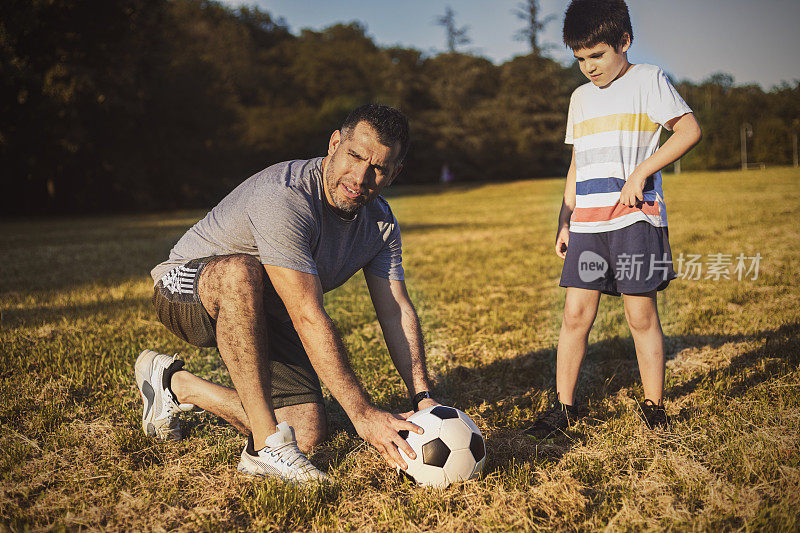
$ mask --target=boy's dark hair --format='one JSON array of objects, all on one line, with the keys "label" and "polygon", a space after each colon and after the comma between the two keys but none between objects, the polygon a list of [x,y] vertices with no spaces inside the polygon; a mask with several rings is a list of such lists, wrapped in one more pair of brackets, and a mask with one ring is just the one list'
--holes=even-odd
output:
[{"label": "boy's dark hair", "polygon": [[625,33],[629,35],[631,42],[633,41],[633,32],[627,5],[623,0],[572,0],[567,9],[565,15],[563,30],[563,38],[565,45],[574,50],[593,47],[599,44],[604,43],[617,49],[623,45]]},{"label": "boy's dark hair", "polygon": [[348,137],[359,122],[367,122],[376,132],[380,143],[388,147],[393,147],[396,143],[400,143],[400,152],[398,162],[402,162],[406,157],[409,146],[409,125],[406,116],[398,110],[387,106],[375,104],[368,104],[359,107],[350,112],[344,121],[340,129],[343,137]]}]

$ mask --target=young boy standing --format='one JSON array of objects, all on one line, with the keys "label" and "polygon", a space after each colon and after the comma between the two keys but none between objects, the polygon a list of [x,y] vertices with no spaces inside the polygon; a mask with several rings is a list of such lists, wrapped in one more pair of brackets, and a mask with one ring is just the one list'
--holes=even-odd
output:
[{"label": "young boy standing", "polygon": [[[674,278],[660,170],[677,160],[701,139],[701,130],[691,111],[660,68],[645,64],[630,64],[626,55],[634,37],[627,6],[623,0],[573,0],[566,10],[563,33],[564,43],[571,48],[583,74],[591,81],[573,91],[569,108],[565,143],[574,145],[559,217],[555,249],[564,262],[560,285],[566,288],[566,299],[557,352],[556,388],[559,400],[524,433],[542,440],[568,428],[576,417],[574,394],[580,367],[586,352],[588,336],[596,316],[601,293],[622,296],[626,317],[635,345],[645,399],[640,405],[644,420],[650,429],[669,423],[663,406],[664,366],[663,336],[657,310],[657,294]],[[660,148],[658,143],[663,126],[675,132]]]}]

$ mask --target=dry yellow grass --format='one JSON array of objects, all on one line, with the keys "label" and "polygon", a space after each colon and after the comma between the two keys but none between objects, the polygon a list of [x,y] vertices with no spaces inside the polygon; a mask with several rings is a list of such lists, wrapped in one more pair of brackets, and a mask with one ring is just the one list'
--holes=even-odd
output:
[{"label": "dry yellow grass", "polygon": [[[182,354],[193,371],[222,382],[227,379],[216,352],[184,346],[155,321],[150,305],[151,283],[146,273],[201,213],[1,222],[0,230],[0,361],[0,527],[12,530],[81,529],[134,530],[432,530],[445,531],[649,529],[708,530],[796,530],[800,505],[800,293],[797,279],[800,170],[778,169],[762,172],[687,173],[665,178],[673,255],[707,254],[761,255],[758,280],[676,280],[659,301],[667,348],[667,406],[675,422],[671,431],[654,434],[644,429],[634,410],[641,387],[620,301],[604,297],[579,386],[579,398],[588,415],[562,443],[536,446],[519,432],[549,400],[563,292],[557,285],[561,262],[551,251],[562,180],[547,180],[396,192],[390,201],[402,225],[408,282],[421,314],[440,398],[468,412],[485,432],[489,457],[482,479],[435,492],[403,484],[353,432],[338,405],[329,403],[334,438],[311,457],[334,475],[338,484],[322,490],[294,490],[277,482],[247,479],[234,472],[242,440],[231,428],[208,414],[185,420],[192,436],[179,443],[154,442],[139,430],[140,402],[132,377],[132,362],[144,346]],[[327,307],[343,333],[355,367],[376,403],[385,408],[407,408],[403,389],[389,362],[362,280],[355,279],[325,298]]]}]

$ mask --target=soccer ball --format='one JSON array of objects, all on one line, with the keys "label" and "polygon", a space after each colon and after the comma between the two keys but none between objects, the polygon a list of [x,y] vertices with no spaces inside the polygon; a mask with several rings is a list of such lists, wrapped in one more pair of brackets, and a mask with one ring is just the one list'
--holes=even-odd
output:
[{"label": "soccer ball", "polygon": [[485,461],[485,444],[480,430],[466,414],[455,408],[443,406],[435,406],[418,411],[407,419],[425,430],[422,435],[404,430],[399,433],[407,441],[416,454],[416,459],[411,459],[400,449],[401,455],[408,465],[407,471],[399,471],[406,475],[419,485],[443,488],[454,482],[467,480],[479,476]]}]

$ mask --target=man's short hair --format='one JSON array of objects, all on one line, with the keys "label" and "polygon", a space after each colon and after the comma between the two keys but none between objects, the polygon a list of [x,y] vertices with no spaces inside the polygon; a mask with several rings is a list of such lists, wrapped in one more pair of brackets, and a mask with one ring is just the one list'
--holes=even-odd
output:
[{"label": "man's short hair", "polygon": [[627,32],[632,42],[633,38],[633,32],[628,8],[624,0],[572,0],[567,9],[565,15],[563,30],[563,38],[565,45],[574,50],[593,47],[599,44],[604,43],[617,49],[624,44],[624,36]]},{"label": "man's short hair", "polygon": [[376,132],[380,143],[388,147],[394,147],[396,143],[400,143],[400,150],[398,162],[402,162],[406,157],[409,146],[409,125],[406,116],[398,110],[388,106],[373,104],[368,104],[359,107],[350,112],[341,127],[342,137],[348,137],[359,122],[367,122]]}]

